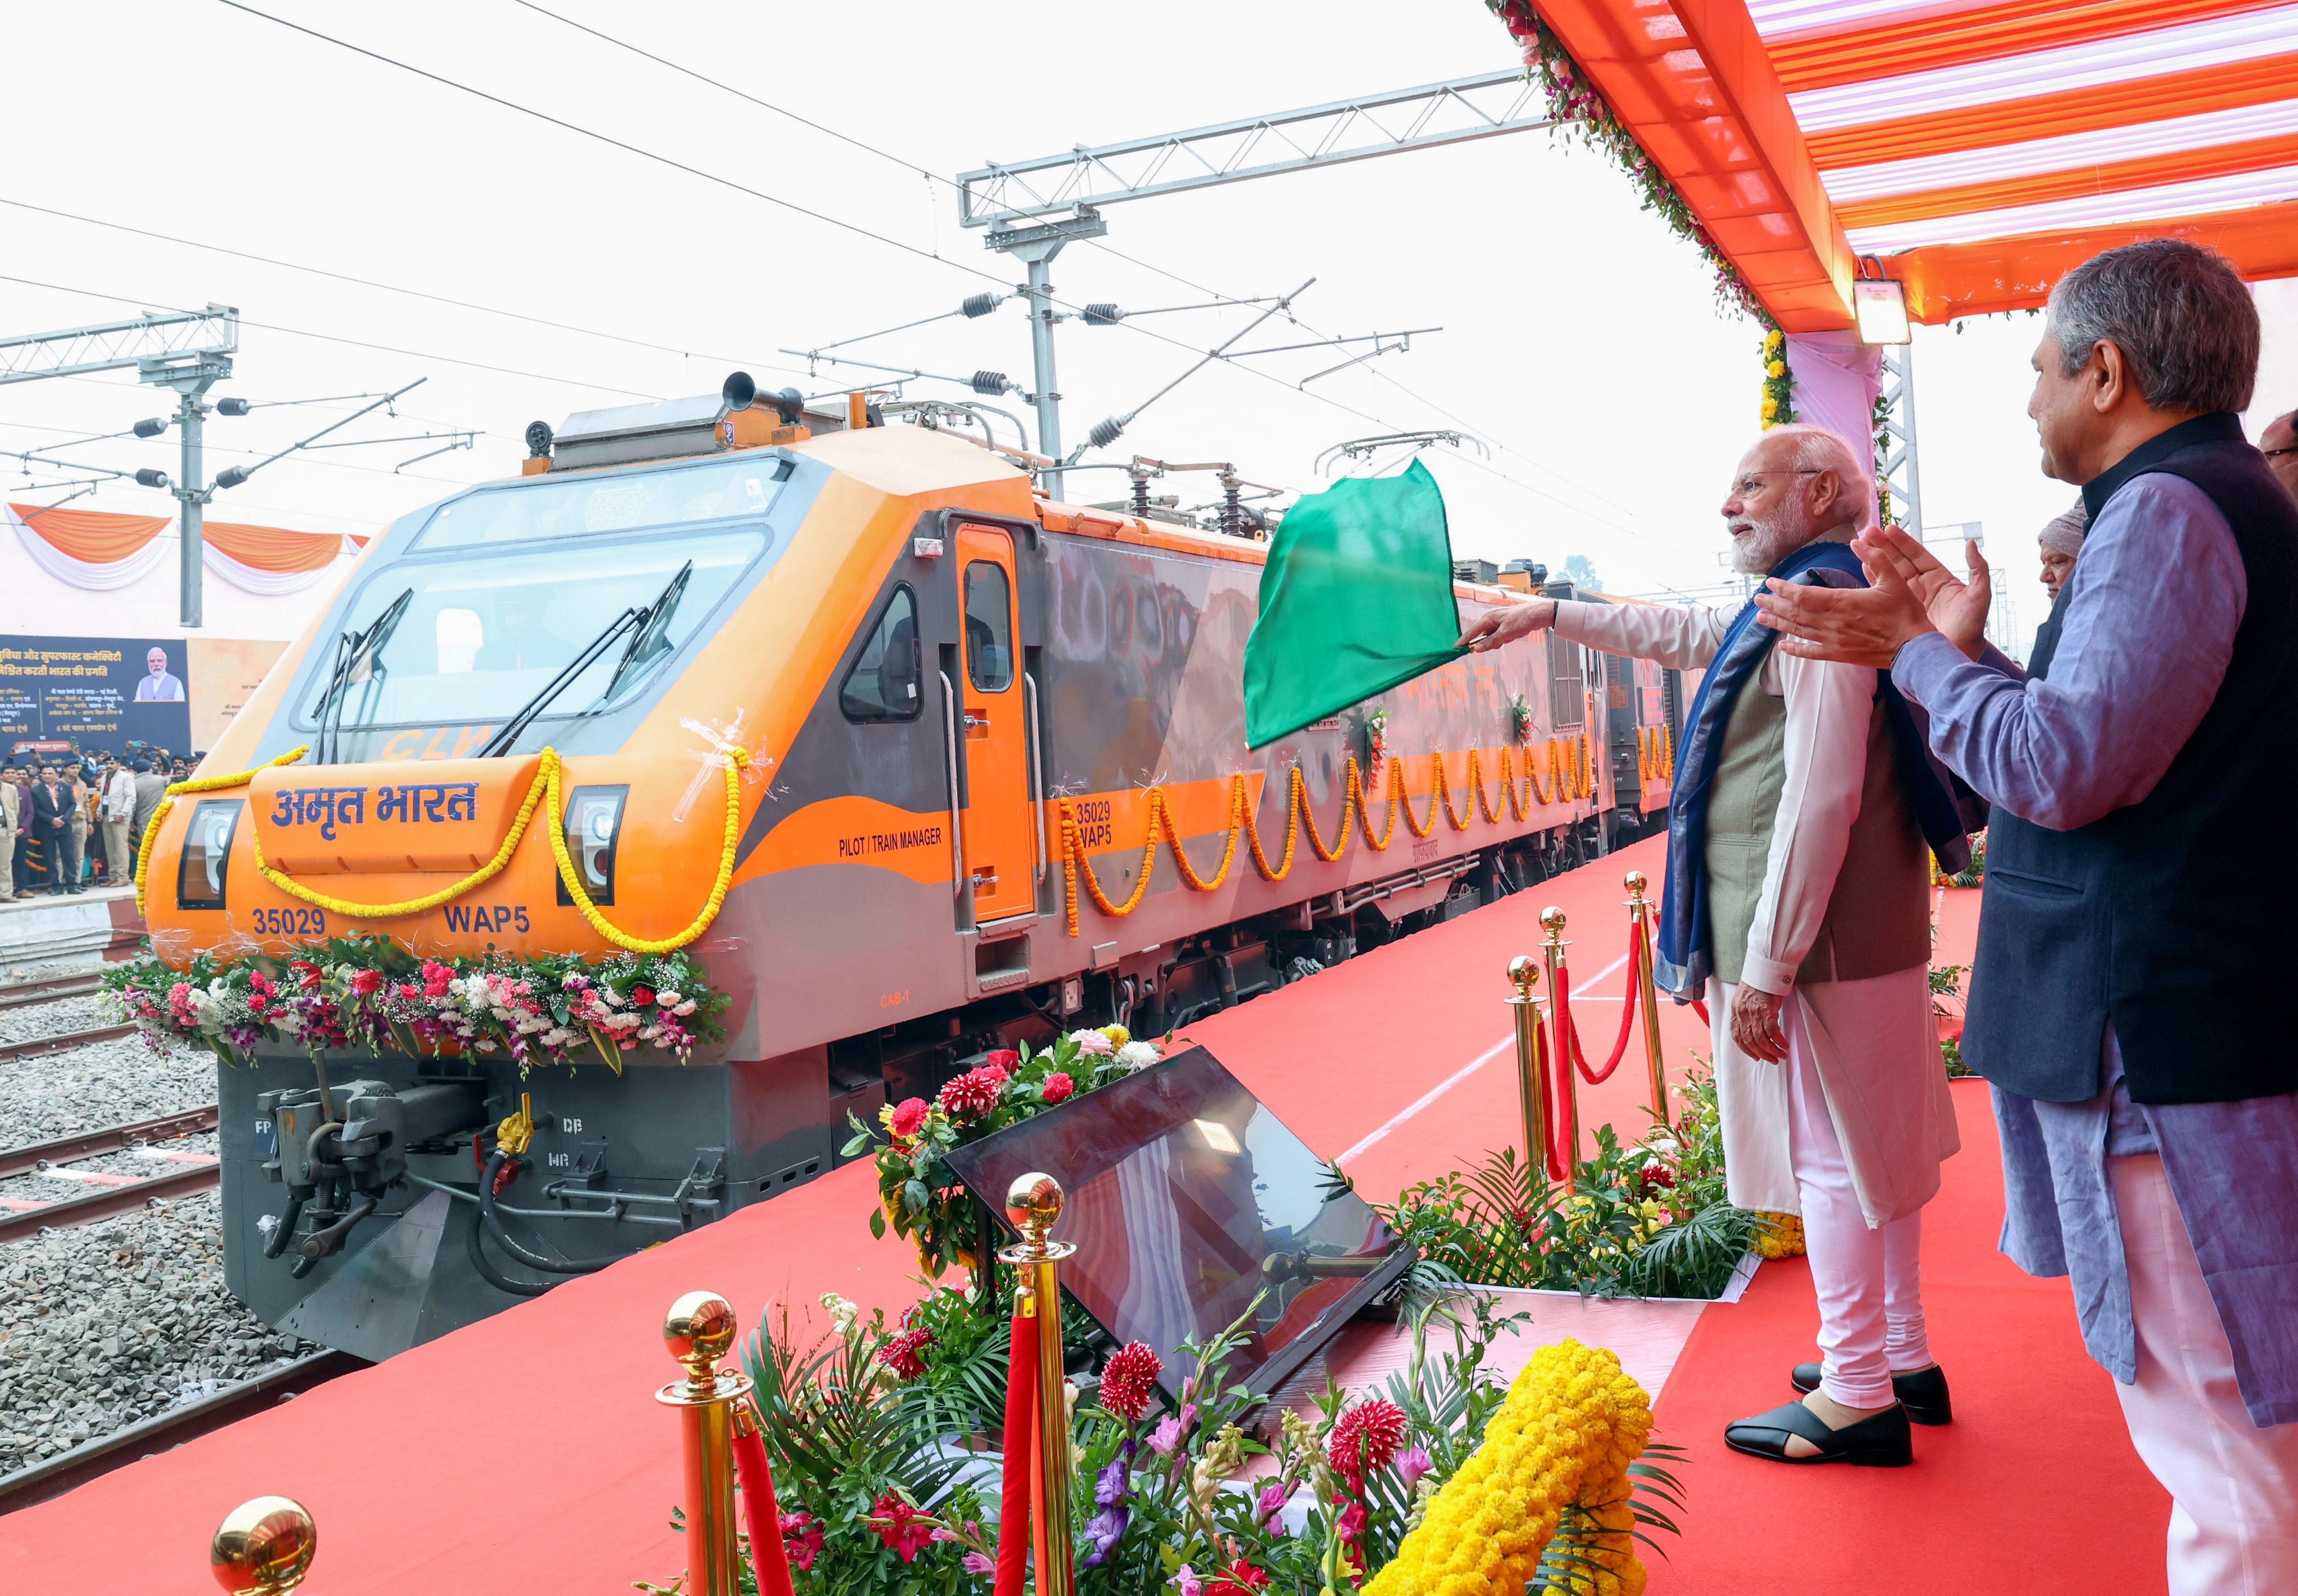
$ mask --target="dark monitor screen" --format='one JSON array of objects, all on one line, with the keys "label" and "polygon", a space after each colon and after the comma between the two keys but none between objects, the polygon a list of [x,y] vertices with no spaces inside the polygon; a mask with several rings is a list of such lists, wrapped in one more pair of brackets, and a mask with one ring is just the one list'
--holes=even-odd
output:
[{"label": "dark monitor screen", "polygon": [[948,1154],[948,1162],[974,1194],[1002,1217],[1005,1192],[1019,1175],[1043,1170],[1062,1183],[1066,1203],[1052,1235],[1079,1249],[1060,1265],[1062,1285],[1115,1340],[1145,1342],[1164,1363],[1161,1382],[1174,1394],[1194,1367],[1179,1355],[1184,1339],[1203,1344],[1244,1315],[1258,1293],[1267,1291],[1225,1376],[1261,1393],[1272,1389],[1407,1266],[1411,1253],[1353,1192],[1329,1183],[1326,1164],[1202,1047],[1194,1047]]}]

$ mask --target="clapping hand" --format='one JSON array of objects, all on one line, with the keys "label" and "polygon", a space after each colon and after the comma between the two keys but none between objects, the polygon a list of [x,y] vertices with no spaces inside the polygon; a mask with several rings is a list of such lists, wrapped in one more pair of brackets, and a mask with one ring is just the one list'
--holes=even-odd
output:
[{"label": "clapping hand", "polygon": [[1938,631],[1969,657],[1978,657],[1991,599],[1991,571],[1975,542],[1966,544],[1967,580],[1958,580],[1913,535],[1901,527],[1886,527],[1864,533],[1852,543],[1872,585],[1864,590],[1810,586],[1771,578],[1755,598],[1761,624],[1783,633],[1781,649],[1798,657],[1888,668],[1905,642],[1927,632]]}]

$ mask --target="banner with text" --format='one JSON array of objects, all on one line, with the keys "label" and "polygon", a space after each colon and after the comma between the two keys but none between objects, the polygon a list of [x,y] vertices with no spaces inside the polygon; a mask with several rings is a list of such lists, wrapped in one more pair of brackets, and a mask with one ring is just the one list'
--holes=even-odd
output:
[{"label": "banner with text", "polygon": [[0,634],[0,752],[17,764],[29,752],[53,756],[65,751],[127,753],[132,744],[154,745],[181,755],[191,751],[189,670],[184,640],[115,640]]}]

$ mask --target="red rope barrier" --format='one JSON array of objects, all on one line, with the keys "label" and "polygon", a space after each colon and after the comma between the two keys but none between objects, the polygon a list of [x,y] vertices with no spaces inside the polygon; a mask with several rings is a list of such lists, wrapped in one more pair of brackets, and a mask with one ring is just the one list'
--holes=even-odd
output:
[{"label": "red rope barrier", "polygon": [[760,1596],[794,1596],[794,1589],[770,1467],[761,1435],[744,1432],[738,1422],[732,1447],[748,1534],[748,1552]]},{"label": "red rope barrier", "polygon": [[1030,1482],[1037,1452],[1037,1322],[1036,1317],[1017,1315],[1011,1320],[1009,1380],[1004,1416],[1002,1490],[994,1596],[1023,1596],[1027,1560],[1031,1543]]},{"label": "red rope barrier", "polygon": [[1644,944],[1637,928],[1632,921],[1628,967],[1621,1026],[1609,1057],[1600,1070],[1589,1066],[1575,1023],[1570,1017],[1568,967],[1558,969],[1555,990],[1560,1036],[1568,1046],[1571,1059],[1588,1085],[1602,1084],[1616,1069],[1624,1057],[1639,1011]]},{"label": "red rope barrier", "polygon": [[1690,1001],[1690,1006],[1703,1026],[1713,1028],[1709,1013],[1704,1004],[1696,998]]}]

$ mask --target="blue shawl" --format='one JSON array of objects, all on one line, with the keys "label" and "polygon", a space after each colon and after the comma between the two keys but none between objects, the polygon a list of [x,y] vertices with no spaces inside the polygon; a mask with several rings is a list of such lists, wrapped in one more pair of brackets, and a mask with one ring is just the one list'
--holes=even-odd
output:
[{"label": "blue shawl", "polygon": [[[1735,616],[1708,667],[1687,716],[1679,776],[1671,807],[1664,898],[1654,972],[1657,983],[1686,1002],[1699,995],[1714,968],[1705,853],[1706,823],[1726,727],[1740,690],[1759,677],[1764,659],[1780,634],[1759,624],[1752,600]],[[1899,772],[1927,841],[1943,866],[1952,871],[1967,865],[1969,819],[1958,801],[1957,782],[1930,754],[1923,727],[1883,671],[1877,683],[1899,755]],[[1861,587],[1868,585],[1855,552],[1845,543],[1817,542],[1786,556],[1768,575],[1819,585]]]}]

